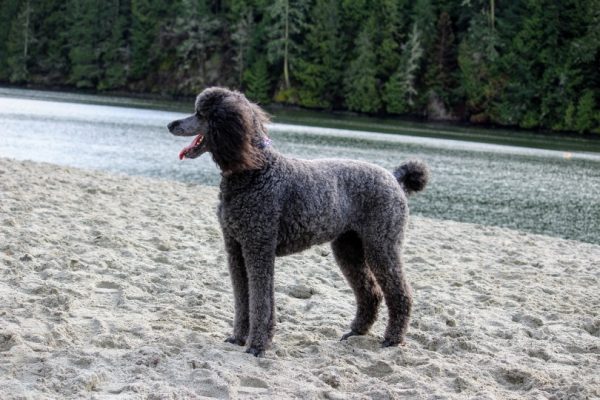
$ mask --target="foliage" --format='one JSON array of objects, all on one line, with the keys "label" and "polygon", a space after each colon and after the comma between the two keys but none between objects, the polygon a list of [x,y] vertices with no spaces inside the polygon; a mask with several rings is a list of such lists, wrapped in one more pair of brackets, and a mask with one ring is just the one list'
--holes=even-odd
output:
[{"label": "foliage", "polygon": [[192,95],[208,85],[223,85],[245,90],[254,101],[292,103],[311,108],[342,109],[370,113],[412,114],[534,128],[565,130],[583,133],[599,132],[600,66],[600,0],[516,0],[508,3],[489,0],[414,0],[231,0],[225,1],[207,0],[0,0],[0,82],[85,88],[89,90],[122,90],[177,95]]},{"label": "foliage", "polygon": [[30,56],[30,47],[33,40],[32,25],[32,9],[30,0],[23,1],[17,15],[11,25],[6,46],[7,60],[7,65],[10,71],[9,80],[12,82],[22,82],[27,80],[29,73],[28,68],[28,64]]},{"label": "foliage", "polygon": [[418,24],[415,22],[407,42],[404,47],[397,71],[392,76],[385,86],[385,94],[386,108],[387,112],[397,114],[407,113],[411,112],[414,105],[414,98],[418,93],[415,84],[417,74],[423,52],[422,46],[420,40],[421,34],[418,28]]},{"label": "foliage", "polygon": [[263,104],[268,104],[270,101],[269,93],[270,85],[267,64],[265,60],[259,60],[249,69],[245,71],[244,80],[246,91],[246,96],[253,101]]},{"label": "foliage", "polygon": [[381,102],[376,76],[375,54],[369,33],[365,28],[359,35],[356,42],[356,53],[355,57],[350,63],[344,79],[345,95],[347,108],[351,110],[369,113],[374,113],[380,110]]}]

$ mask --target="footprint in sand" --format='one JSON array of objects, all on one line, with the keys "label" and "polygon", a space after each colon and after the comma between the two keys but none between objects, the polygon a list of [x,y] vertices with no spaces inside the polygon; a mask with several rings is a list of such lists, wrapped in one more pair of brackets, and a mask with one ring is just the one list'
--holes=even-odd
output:
[{"label": "footprint in sand", "polygon": [[542,319],[538,317],[532,315],[520,313],[519,313],[512,315],[512,321],[514,322],[518,322],[531,328],[538,328],[544,325],[544,323]]},{"label": "footprint in sand", "polygon": [[114,307],[122,305],[124,301],[123,290],[121,285],[117,283],[108,281],[101,281],[96,284],[94,292],[94,298],[95,302],[99,305],[104,305]]},{"label": "footprint in sand", "polygon": [[240,377],[240,386],[238,390],[239,393],[243,393],[247,395],[252,395],[267,394],[269,391],[269,386],[266,381],[259,378],[253,377]]},{"label": "footprint in sand", "polygon": [[503,369],[497,372],[494,377],[497,382],[511,390],[520,391],[526,391],[530,389],[533,385],[533,381],[534,379],[531,373],[519,369],[514,368],[510,369]]},{"label": "footprint in sand", "polygon": [[16,345],[20,344],[22,342],[21,338],[17,335],[12,333],[8,333],[4,332],[6,333],[0,333],[0,352],[4,352],[8,351],[13,347]]},{"label": "footprint in sand", "polygon": [[365,368],[360,369],[367,375],[378,378],[384,377],[393,373],[394,371],[392,366],[386,362],[382,361],[377,361],[377,362]]}]

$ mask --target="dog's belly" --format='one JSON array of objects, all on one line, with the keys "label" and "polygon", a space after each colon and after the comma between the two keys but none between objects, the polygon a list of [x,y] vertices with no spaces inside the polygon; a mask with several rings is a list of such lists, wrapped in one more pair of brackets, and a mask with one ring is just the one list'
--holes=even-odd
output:
[{"label": "dog's belly", "polygon": [[309,248],[314,245],[325,243],[333,240],[335,237],[327,237],[320,240],[300,240],[292,242],[287,242],[279,243],[276,249],[276,256],[284,256],[300,252]]},{"label": "dog's belly", "polygon": [[322,244],[333,240],[345,230],[337,224],[326,225],[320,229],[306,229],[306,227],[290,226],[289,225],[280,230],[276,250],[276,256],[282,256],[292,254],[305,250],[314,245]]}]

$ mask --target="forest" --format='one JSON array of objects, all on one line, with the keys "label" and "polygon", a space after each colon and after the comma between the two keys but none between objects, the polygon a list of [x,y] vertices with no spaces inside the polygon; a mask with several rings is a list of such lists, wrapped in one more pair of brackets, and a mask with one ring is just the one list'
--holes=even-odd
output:
[{"label": "forest", "polygon": [[0,83],[51,88],[71,88],[99,92],[149,93],[166,97],[191,96],[212,84],[241,89],[253,100],[262,104],[277,103],[314,109],[343,110],[381,116],[396,115],[433,120],[445,120],[600,135],[600,0],[262,0],[0,0]]}]

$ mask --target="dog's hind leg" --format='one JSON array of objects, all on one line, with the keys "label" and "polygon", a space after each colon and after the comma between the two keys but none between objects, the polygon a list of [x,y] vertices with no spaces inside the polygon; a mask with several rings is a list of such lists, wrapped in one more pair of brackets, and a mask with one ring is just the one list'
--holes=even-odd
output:
[{"label": "dog's hind leg", "polygon": [[233,335],[226,339],[227,342],[243,346],[246,342],[249,329],[249,310],[248,305],[249,301],[248,290],[248,279],[240,245],[232,238],[225,236],[225,244],[228,256],[228,264],[233,288],[235,311],[233,327]]},{"label": "dog's hind leg", "polygon": [[332,243],[332,248],[335,258],[345,277],[354,291],[357,307],[356,315],[351,325],[351,331],[342,336],[342,341],[353,335],[362,335],[368,332],[369,329],[377,318],[378,309],[383,296],[381,290],[366,263],[364,254],[362,241],[356,232],[351,231],[343,234],[336,238]]},{"label": "dog's hind leg", "polygon": [[365,253],[367,262],[374,274],[383,291],[389,314],[389,321],[384,336],[383,347],[394,346],[403,343],[406,332],[408,328],[410,315],[412,307],[412,291],[404,275],[402,268],[402,262],[398,246],[392,241],[382,243],[382,238],[372,243],[367,243],[365,247]]}]

